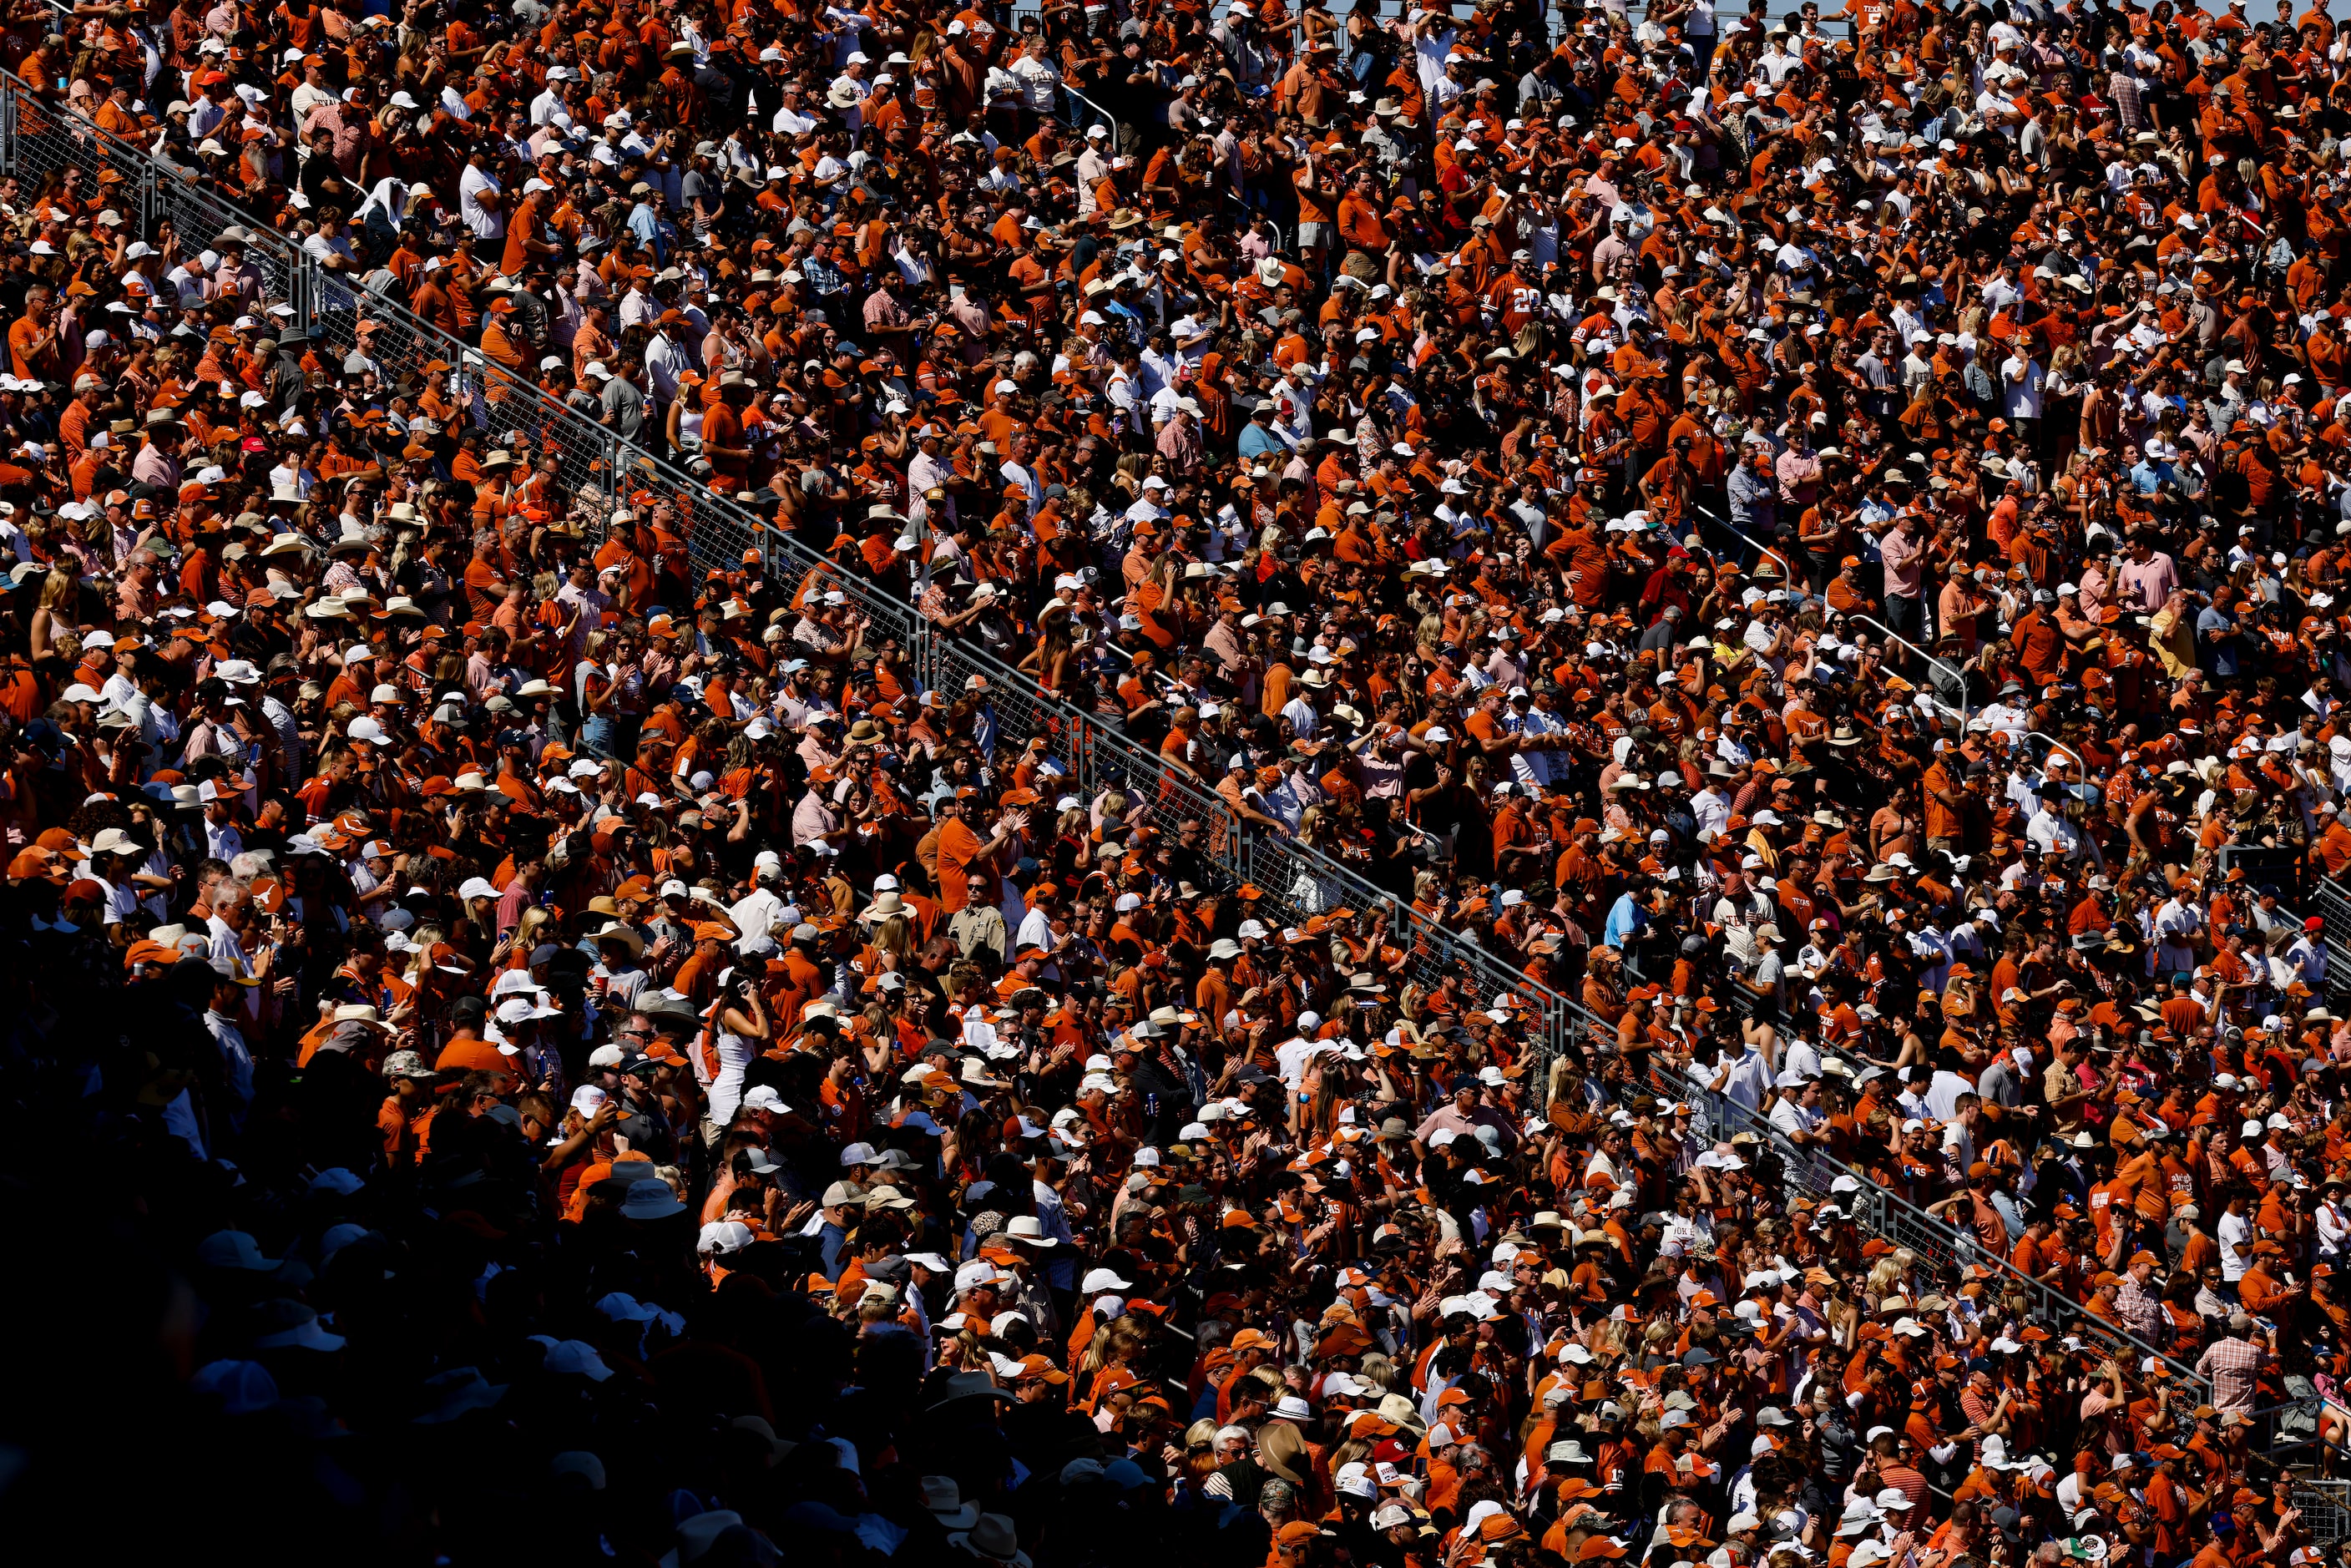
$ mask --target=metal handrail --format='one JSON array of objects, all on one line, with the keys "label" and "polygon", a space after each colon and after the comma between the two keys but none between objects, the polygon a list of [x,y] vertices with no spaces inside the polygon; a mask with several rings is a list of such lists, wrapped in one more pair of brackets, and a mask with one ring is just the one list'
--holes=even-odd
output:
[{"label": "metal handrail", "polygon": [[[755,546],[772,566],[781,558],[797,572],[820,571],[865,608],[903,625],[911,639],[924,625],[919,612],[866,578],[851,573],[786,530],[764,520],[673,464],[552,398],[528,378],[500,371],[496,378],[517,409],[528,408],[539,427],[572,433],[572,446],[602,464],[601,480],[617,504],[633,488],[671,494],[689,517],[688,545],[697,567],[737,565],[742,549]],[[107,154],[140,170],[152,187],[202,190],[209,206],[247,226],[287,276],[287,287],[310,327],[329,290],[311,258],[282,231],[212,192],[183,171],[163,166],[141,145],[105,131],[71,106],[43,96],[13,74],[0,71],[0,99],[37,106]],[[337,280],[331,290],[348,291],[349,299],[335,308],[381,317],[455,365],[480,365],[490,378],[482,352],[445,335],[395,301]],[[488,415],[477,402],[471,417],[479,425]]]},{"label": "metal handrail", "polygon": [[1929,664],[1948,673],[1954,677],[1961,695],[1961,707],[1952,710],[1950,705],[1937,700],[1937,706],[1948,711],[1957,711],[1963,724],[1971,723],[1974,714],[1971,706],[1967,703],[1967,686],[1964,670],[1935,656],[1873,617],[1847,611],[1847,617],[1874,628],[1889,641],[1907,649]]},{"label": "metal handrail", "polygon": [[[2046,743],[2052,752],[2063,752],[2070,760],[2070,765],[2077,768],[2085,768],[2085,762],[2078,749],[2043,732],[2028,729],[2025,733],[2028,739],[2036,739]],[[2043,762],[2045,768],[2045,755]]]},{"label": "metal handrail", "polygon": [[2335,879],[2320,874],[2314,877],[2314,903],[2324,924],[2324,936],[2330,968],[2329,986],[2339,989],[2351,983],[2351,890]]},{"label": "metal handrail", "polygon": [[[1064,80],[1058,84],[1057,91],[1061,120],[1074,129],[1097,121],[1115,129],[1121,121],[1109,110]],[[1238,210],[1239,223],[1245,224],[1263,219],[1270,222],[1270,216],[1249,208],[1243,190],[1229,183],[1220,183],[1218,186],[1227,201]],[[1092,120],[1073,111],[1069,106],[1072,103],[1083,110]]]},{"label": "metal handrail", "polygon": [[1778,558],[1784,554],[1780,547],[1765,543],[1742,530],[1726,516],[1692,501],[1687,509],[1701,519],[1710,522],[1740,539],[1760,554],[1769,554]]},{"label": "metal handrail", "polygon": [[2209,1382],[2184,1364],[2115,1324],[2090,1315],[2081,1303],[2014,1268],[2006,1257],[1982,1248],[1973,1235],[1937,1218],[1828,1155],[1796,1145],[1766,1116],[1675,1069],[1653,1063],[1652,1074],[1679,1100],[1705,1109],[1714,1128],[1734,1123],[1772,1148],[1810,1189],[1826,1195],[1840,1178],[1851,1178],[1858,1191],[1849,1194],[1872,1209],[1870,1228],[1899,1239],[1907,1232],[1955,1267],[1971,1261],[1991,1264],[2006,1275],[2011,1288],[2022,1287],[2041,1320],[2064,1326],[2068,1333],[2129,1348],[2137,1365],[2151,1355],[2190,1386],[2209,1390]]},{"label": "metal handrail", "polygon": [[[1955,709],[1930,692],[1928,697],[1947,714],[1956,714],[1962,724],[1972,723],[1973,708],[1967,701],[1967,685],[1963,671],[1927,652],[1871,616],[1854,612],[1844,612],[1846,617],[1875,628],[1887,640],[1913,652],[1927,663],[1955,676],[1961,697],[1961,706]],[[1780,547],[1759,541],[1724,517],[1705,507],[1691,504],[1687,510],[1707,522],[1711,522],[1761,553],[1785,559],[1785,551]]]},{"label": "metal handrail", "polygon": [[1112,113],[1065,81],[1059,83],[1060,91],[1096,115],[1102,122],[1114,127],[1118,122]]}]

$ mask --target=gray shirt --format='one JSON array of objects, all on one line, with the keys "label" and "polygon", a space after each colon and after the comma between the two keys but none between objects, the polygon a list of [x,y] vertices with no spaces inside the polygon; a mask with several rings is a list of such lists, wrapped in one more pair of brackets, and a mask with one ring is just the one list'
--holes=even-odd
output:
[{"label": "gray shirt", "polygon": [[605,382],[601,398],[603,419],[623,440],[635,441],[643,428],[646,407],[645,396],[632,382],[615,377]]}]

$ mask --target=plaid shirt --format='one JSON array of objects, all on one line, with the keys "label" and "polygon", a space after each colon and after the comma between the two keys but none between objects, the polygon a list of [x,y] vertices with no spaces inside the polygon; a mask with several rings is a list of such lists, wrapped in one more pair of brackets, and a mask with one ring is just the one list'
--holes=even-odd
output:
[{"label": "plaid shirt", "polygon": [[2254,1402],[2255,1374],[2262,1354],[2245,1339],[2223,1338],[2210,1345],[2197,1364],[2197,1374],[2210,1380],[2213,1390],[2213,1406],[2216,1410],[2251,1410]]},{"label": "plaid shirt", "polygon": [[2159,1297],[2146,1291],[2136,1278],[2126,1275],[2116,1291],[2116,1301],[2118,1313],[2126,1327],[2152,1348],[2161,1349],[2168,1320]]},{"label": "plaid shirt", "polygon": [[2115,110],[2119,126],[2125,131],[2132,134],[2150,127],[2141,103],[2139,85],[2135,75],[2127,70],[2116,70],[2110,78],[2108,96]]}]

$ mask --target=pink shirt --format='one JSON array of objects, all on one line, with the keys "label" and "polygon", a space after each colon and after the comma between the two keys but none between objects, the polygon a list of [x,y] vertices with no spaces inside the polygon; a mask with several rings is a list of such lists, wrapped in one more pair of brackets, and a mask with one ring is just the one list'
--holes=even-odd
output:
[{"label": "pink shirt", "polygon": [[1879,541],[1879,551],[1885,572],[1885,591],[1887,595],[1912,598],[1919,594],[1923,572],[1924,545],[1901,528],[1896,528]]},{"label": "pink shirt", "polygon": [[2144,612],[2152,613],[2162,609],[2179,583],[2175,563],[2167,553],[2152,552],[2145,564],[2125,560],[2118,568],[2116,580],[2126,601],[2134,603]]}]

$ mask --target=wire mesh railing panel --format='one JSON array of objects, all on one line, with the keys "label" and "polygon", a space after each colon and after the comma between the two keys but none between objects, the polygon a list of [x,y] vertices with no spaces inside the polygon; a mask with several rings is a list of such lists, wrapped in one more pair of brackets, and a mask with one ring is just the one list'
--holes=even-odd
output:
[{"label": "wire mesh railing panel", "polygon": [[[397,376],[439,361],[449,368],[451,396],[470,428],[489,442],[516,448],[532,470],[546,471],[574,503],[574,514],[600,537],[612,499],[631,485],[654,488],[722,537],[697,547],[701,557],[738,564],[745,550],[760,547],[756,518],[725,527],[715,493],[662,465],[584,409],[574,407],[538,386],[537,344],[499,332],[494,355],[420,318],[397,298],[369,288],[356,271],[333,272],[306,252],[302,237],[281,231],[244,211],[216,188],[37,94],[19,78],[0,75],[0,152],[10,171],[38,188],[50,175],[93,168],[120,172],[107,194],[148,228],[147,240],[162,251],[173,239],[183,257],[215,248],[231,227],[245,232],[246,261],[260,273],[266,299],[290,307],[293,326],[307,331],[317,354],[340,364],[360,354]],[[485,299],[489,314],[499,314],[498,293],[491,289]]]},{"label": "wire mesh railing panel", "polygon": [[2321,918],[2327,965],[2327,988],[2331,994],[2351,987],[2351,888],[2335,879],[2320,875],[2314,879],[2314,913]]},{"label": "wire mesh railing panel", "polygon": [[[0,74],[0,97],[5,97],[7,134],[0,142],[7,168],[35,204],[55,183],[87,182],[73,193],[77,204],[93,185],[102,204],[124,217],[126,231],[168,256],[187,260],[214,246],[221,231],[250,221],[180,174],[159,164],[137,145],[100,130],[89,120],[45,99],[16,77]],[[261,271],[264,294],[273,302],[290,300],[295,286],[283,257],[257,246],[247,259]]]},{"label": "wire mesh railing panel", "polygon": [[142,147],[105,131],[11,77],[0,77],[8,134],[1,143],[12,172],[38,190],[51,178],[88,170],[105,181],[105,198],[145,228],[147,243],[185,259],[221,249],[231,230],[242,231],[245,260],[259,273],[266,300],[290,308],[292,328],[307,330],[316,353],[340,364],[360,353],[397,375],[439,361],[450,369],[452,394],[472,427],[495,442],[515,435],[534,466],[551,456],[551,473],[564,490],[587,502],[582,516],[601,526],[622,442],[595,420],[549,395],[532,380],[537,369],[517,348],[515,364],[503,363],[414,315],[402,302],[362,287],[355,275],[334,275],[305,251],[302,240],[255,217],[189,171],[159,162]]},{"label": "wire mesh railing panel", "polygon": [[1653,1065],[1651,1078],[1660,1091],[1700,1111],[1700,1119],[1719,1143],[1741,1134],[1751,1134],[1777,1154],[1787,1174],[1789,1196],[1822,1199],[1836,1197],[1834,1185],[1839,1176],[1852,1174],[1835,1161],[1793,1141],[1766,1117],[1728,1093],[1705,1085],[1697,1070],[1685,1073],[1662,1065]]},{"label": "wire mesh railing panel", "polygon": [[1246,859],[1249,880],[1296,920],[1350,913],[1374,916],[1402,956],[1389,971],[1400,986],[1410,985],[1421,999],[1447,997],[1446,1006],[1475,1011],[1501,1009],[1526,1019],[1525,1041],[1543,1069],[1567,1042],[1574,1009],[1571,1002],[1531,979],[1507,956],[1490,952],[1468,935],[1449,931],[1393,892],[1382,888],[1339,862],[1264,828],[1254,828],[1249,836]]},{"label": "wire mesh railing panel", "polygon": [[[615,469],[637,451],[591,414],[555,397],[537,385],[536,346],[512,345],[497,359],[483,349],[470,347],[411,313],[404,306],[361,285],[350,274],[332,276],[314,266],[310,333],[341,358],[363,350],[384,364],[420,365],[437,359],[453,366],[471,423],[493,442],[518,448],[534,465],[546,465],[562,488],[591,504],[615,493]],[[505,297],[493,293],[489,301],[494,307]]]},{"label": "wire mesh railing panel", "polygon": [[1126,822],[1144,824],[1170,842],[1184,843],[1205,858],[1227,887],[1246,878],[1238,820],[1228,805],[1203,780],[1186,774],[1090,713],[1043,690],[971,639],[925,627],[915,668],[946,703],[968,696],[984,706],[983,747],[999,770],[1032,742],[1042,741],[1043,753],[1078,792],[1092,799],[1115,785],[1127,799]]},{"label": "wire mesh railing panel", "polygon": [[[2021,1298],[2026,1316],[2058,1333],[2112,1348],[2137,1364],[2154,1355],[2190,1386],[2210,1392],[2207,1379],[2116,1325],[2091,1314],[2083,1304],[2013,1268],[2003,1255],[1981,1248],[1973,1234],[1939,1219],[1811,1145],[1796,1144],[1764,1113],[1700,1082],[1698,1076],[1658,1064],[1651,1071],[1658,1090],[1693,1106],[1716,1142],[1746,1133],[1776,1154],[1785,1169],[1790,1195],[1835,1199],[1866,1228],[1917,1256],[1938,1278],[1956,1282],[1979,1265],[1991,1269],[1990,1282],[2002,1294]],[[1846,1192],[1834,1191],[1839,1178],[1851,1178]]]},{"label": "wire mesh railing panel", "polygon": [[921,621],[913,607],[637,445],[538,386],[527,353],[505,363],[417,317],[398,300],[371,289],[351,273],[331,274],[291,235],[262,223],[198,180],[37,93],[20,79],[0,72],[0,162],[37,191],[52,183],[107,175],[102,189],[151,245],[191,258],[215,246],[232,227],[244,231],[246,260],[260,275],[264,307],[284,305],[320,356],[341,365],[358,354],[397,374],[440,361],[451,371],[451,394],[471,429],[495,444],[516,448],[531,470],[547,473],[599,538],[615,505],[674,507],[698,585],[711,570],[734,571],[749,559],[828,592],[838,592],[865,618],[868,646],[893,641],[910,652],[921,647]]},{"label": "wire mesh railing panel", "polygon": [[931,646],[923,662],[927,679],[946,702],[967,696],[986,704],[993,734],[985,748],[1000,768],[1033,741],[1040,740],[1063,778],[1083,791],[1095,788],[1092,755],[1098,730],[1074,705],[1061,702],[1021,676],[970,638],[932,627],[925,632]]},{"label": "wire mesh railing panel", "polygon": [[1147,823],[1161,839],[1180,843],[1188,841],[1226,879],[1238,880],[1238,826],[1228,807],[1197,780],[1118,737],[1101,734],[1094,738],[1092,753],[1099,783],[1119,785],[1129,800],[1126,821]]},{"label": "wire mesh railing panel", "polygon": [[2319,1544],[2330,1547],[2351,1538],[2351,1480],[2334,1479],[2298,1479],[2293,1487],[2293,1506],[2301,1512],[2301,1523]]},{"label": "wire mesh railing panel", "polygon": [[[266,230],[256,229],[250,219],[204,188],[194,177],[126,151],[120,154],[125,164],[138,164],[141,177],[146,182],[147,206],[158,237],[163,235],[165,224],[183,256],[216,249],[230,230],[239,230],[250,236],[245,247],[246,261],[261,272],[265,295],[293,307],[298,326],[303,319],[301,267]],[[115,142],[110,148],[127,151],[129,144]],[[160,237],[149,241],[165,249]]]},{"label": "wire mesh railing panel", "polygon": [[720,495],[670,465],[622,444],[618,450],[619,499],[633,508],[666,503],[677,509],[695,582],[700,583],[712,572],[734,572],[756,561],[772,582],[788,587],[795,602],[810,592],[836,592],[865,620],[865,645],[875,650],[893,642],[913,660],[923,644],[923,622],[915,609],[736,500]]}]

